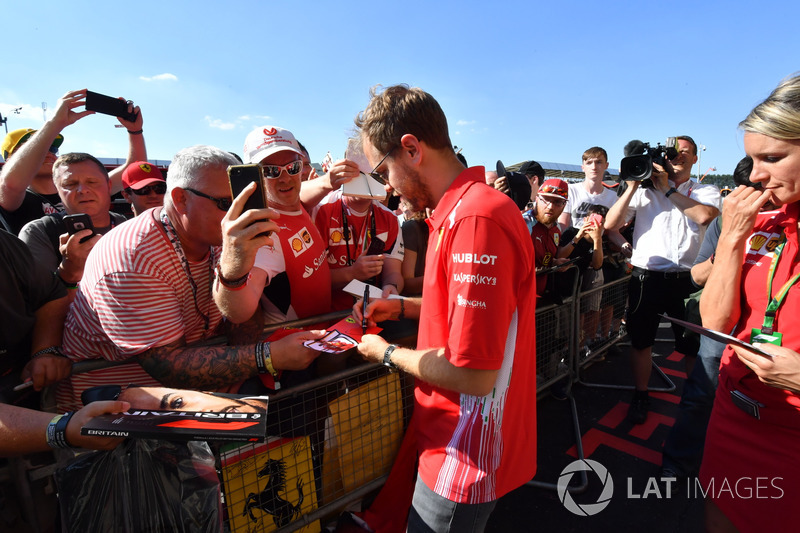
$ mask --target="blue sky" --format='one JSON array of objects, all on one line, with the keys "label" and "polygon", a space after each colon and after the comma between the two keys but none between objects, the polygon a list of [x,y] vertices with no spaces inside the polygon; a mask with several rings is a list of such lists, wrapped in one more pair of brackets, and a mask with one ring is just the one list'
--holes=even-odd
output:
[{"label": "blue sky", "polygon": [[[270,123],[292,130],[317,162],[330,150],[334,157],[342,157],[355,115],[366,106],[371,85],[405,83],[423,88],[437,98],[449,120],[452,142],[462,148],[470,164],[494,167],[497,158],[508,164],[530,159],[579,165],[583,150],[597,144],[607,149],[612,167],[618,167],[624,145],[631,139],[662,143],[667,136],[688,134],[707,147],[698,166],[729,174],[744,151],[737,123],[785,77],[800,70],[800,2],[788,1],[547,2],[442,2],[190,1],[72,2],[3,2],[0,36],[5,51],[0,86],[0,110],[11,129],[42,126],[42,101],[52,110],[66,91],[82,88],[131,99],[142,107],[149,158],[170,159],[181,147],[208,143],[240,154],[245,136],[254,127]],[[99,157],[125,157],[128,139],[112,117],[92,115],[65,129],[63,151],[87,151]]]}]

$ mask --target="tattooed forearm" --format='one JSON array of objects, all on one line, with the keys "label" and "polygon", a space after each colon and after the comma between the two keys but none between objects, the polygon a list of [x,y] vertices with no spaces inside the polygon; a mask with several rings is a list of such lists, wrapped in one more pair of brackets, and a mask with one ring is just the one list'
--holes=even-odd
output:
[{"label": "tattooed forearm", "polygon": [[247,344],[253,344],[259,341],[263,336],[264,323],[263,319],[263,315],[259,307],[249,321],[239,324],[234,324],[230,322],[226,322],[226,333],[229,345],[233,346]]},{"label": "tattooed forearm", "polygon": [[139,356],[141,366],[155,379],[168,387],[215,390],[227,386],[257,375],[253,345],[233,346],[206,346],[186,347],[177,342],[170,345],[152,348]]}]

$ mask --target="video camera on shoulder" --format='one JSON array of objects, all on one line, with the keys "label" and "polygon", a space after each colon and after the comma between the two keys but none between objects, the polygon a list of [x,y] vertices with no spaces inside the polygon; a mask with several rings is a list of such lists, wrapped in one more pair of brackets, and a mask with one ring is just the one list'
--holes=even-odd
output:
[{"label": "video camera on shoulder", "polygon": [[638,140],[631,140],[624,148],[625,157],[621,160],[619,177],[620,181],[640,181],[643,188],[654,188],[651,178],[653,171],[653,162],[663,167],[667,160],[675,159],[679,155],[677,137],[668,137],[664,145],[658,143],[656,147],[651,147],[649,143],[644,143]]}]

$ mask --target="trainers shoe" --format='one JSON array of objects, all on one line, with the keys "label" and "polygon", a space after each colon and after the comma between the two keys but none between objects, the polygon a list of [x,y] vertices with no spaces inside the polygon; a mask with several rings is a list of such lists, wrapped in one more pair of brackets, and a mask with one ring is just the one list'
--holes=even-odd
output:
[{"label": "trainers shoe", "polygon": [[647,418],[649,407],[649,399],[646,394],[639,394],[637,390],[628,409],[627,418],[632,424],[643,424]]}]

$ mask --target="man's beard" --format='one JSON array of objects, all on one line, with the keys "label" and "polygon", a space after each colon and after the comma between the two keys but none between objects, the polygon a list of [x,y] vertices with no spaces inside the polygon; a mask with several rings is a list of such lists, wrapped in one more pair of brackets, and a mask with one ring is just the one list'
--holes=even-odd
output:
[{"label": "man's beard", "polygon": [[395,189],[408,203],[414,210],[424,212],[425,208],[434,208],[432,196],[426,184],[423,182],[421,174],[415,169],[403,165],[402,170],[404,175],[400,188],[395,187]]}]

